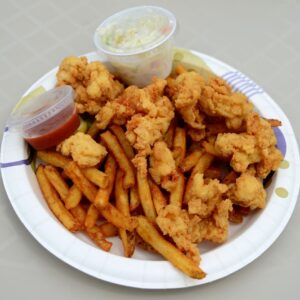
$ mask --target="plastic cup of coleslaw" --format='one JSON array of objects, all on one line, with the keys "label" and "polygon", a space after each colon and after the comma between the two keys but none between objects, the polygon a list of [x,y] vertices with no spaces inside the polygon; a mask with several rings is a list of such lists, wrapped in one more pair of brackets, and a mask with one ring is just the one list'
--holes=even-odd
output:
[{"label": "plastic cup of coleslaw", "polygon": [[101,55],[105,55],[108,61],[112,66],[116,75],[120,77],[125,83],[142,87],[150,83],[153,77],[165,78],[170,74],[172,67],[172,59],[173,37],[176,30],[177,23],[174,14],[164,8],[153,6],[140,6],[124,10],[117,13],[103,21],[97,29],[94,35],[94,42]]}]

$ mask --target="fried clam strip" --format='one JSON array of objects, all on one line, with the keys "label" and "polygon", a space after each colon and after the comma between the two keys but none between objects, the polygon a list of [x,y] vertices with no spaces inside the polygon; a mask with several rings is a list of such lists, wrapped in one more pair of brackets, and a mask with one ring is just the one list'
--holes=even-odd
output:
[{"label": "fried clam strip", "polygon": [[[115,196],[116,206],[117,208],[122,214],[126,216],[130,216],[129,202],[128,195],[128,190],[125,190],[123,186],[124,173],[119,169],[117,172],[115,184]],[[135,248],[135,232],[129,232],[124,229],[120,228],[119,230],[119,234],[122,241],[123,248],[125,257],[130,257],[133,255]]]},{"label": "fried clam strip", "polygon": [[[54,151],[42,150],[44,151],[37,151],[37,157],[41,160],[53,166],[58,167],[64,169],[67,164],[72,161],[72,160],[66,157],[61,154]],[[107,182],[106,175],[95,167],[90,167],[88,168],[83,168],[82,171],[87,178],[92,182],[98,186],[103,188],[106,186]]]},{"label": "fried clam strip", "polygon": [[120,169],[125,173],[124,178],[123,185],[124,183],[124,188],[129,188],[134,186],[135,182],[135,176],[133,167],[131,163],[118,141],[118,140],[115,135],[114,135],[109,131],[104,132],[106,133],[101,134],[101,140],[109,150],[112,154],[116,160],[118,164]]},{"label": "fried clam strip", "polygon": [[44,166],[40,165],[37,169],[36,176],[42,192],[50,209],[61,223],[70,231],[75,232],[80,229],[80,225],[76,219],[72,215],[64,206],[62,202],[59,198],[55,190],[50,183],[45,174],[44,170]]},{"label": "fried clam strip", "polygon": [[171,263],[180,270],[187,275],[193,278],[198,279],[203,279],[206,275],[195,262],[186,256],[178,249],[172,244],[163,238],[163,237],[157,230],[154,226],[147,218],[143,216],[138,216],[138,222],[137,231],[141,238],[151,246]]}]

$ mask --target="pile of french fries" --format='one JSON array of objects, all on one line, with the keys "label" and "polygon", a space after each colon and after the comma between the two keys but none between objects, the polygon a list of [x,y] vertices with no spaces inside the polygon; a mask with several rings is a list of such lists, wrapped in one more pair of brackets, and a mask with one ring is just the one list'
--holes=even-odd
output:
[{"label": "pile of french fries", "polygon": [[[100,134],[100,143],[104,145],[109,153],[105,161],[97,167],[81,168],[70,158],[66,157],[55,151],[38,151],[37,156],[41,162],[36,171],[37,178],[42,192],[50,209],[60,222],[71,232],[84,231],[95,244],[105,251],[109,251],[113,245],[107,238],[115,236],[119,236],[122,241],[124,256],[131,257],[136,247],[140,246],[147,250],[159,253],[180,270],[192,278],[201,279],[206,276],[197,263],[183,253],[171,242],[162,235],[155,221],[159,211],[167,205],[172,204],[181,208],[184,204],[191,186],[194,174],[199,173],[205,173],[206,177],[217,178],[220,174],[220,169],[213,168],[211,164],[214,158],[213,151],[209,143],[194,149],[187,149],[186,130],[171,123],[164,140],[172,151],[177,167],[176,185],[168,197],[150,177],[144,177],[133,167],[131,160],[135,155],[132,147],[129,143],[121,126],[113,125],[107,130]],[[231,217],[233,222],[240,223],[243,212],[236,211]],[[96,139],[99,131],[93,124],[88,133]],[[229,182],[236,179],[235,174],[229,173],[225,179]]]}]

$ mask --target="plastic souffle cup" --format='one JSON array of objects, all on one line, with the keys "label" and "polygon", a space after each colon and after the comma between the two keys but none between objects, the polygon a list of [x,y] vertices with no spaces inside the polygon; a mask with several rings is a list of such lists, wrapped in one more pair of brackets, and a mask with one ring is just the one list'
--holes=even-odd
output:
[{"label": "plastic souffle cup", "polygon": [[172,67],[172,62],[173,36],[176,31],[177,23],[175,16],[169,11],[163,8],[154,6],[141,6],[124,10],[113,15],[101,23],[94,35],[94,42],[101,56],[105,55],[108,61],[113,67],[116,74],[126,83],[130,85],[136,85],[140,87],[144,87],[150,83],[153,77],[165,78],[170,74]]},{"label": "plastic souffle cup", "polygon": [[75,132],[80,124],[80,120],[76,110],[74,100],[75,94],[73,88],[70,86],[66,85],[64,86],[54,88],[42,94],[32,98],[25,103],[18,106],[12,113],[9,118],[7,123],[9,130],[20,132],[26,142],[28,142],[34,149],[39,150],[47,149],[57,145]]}]

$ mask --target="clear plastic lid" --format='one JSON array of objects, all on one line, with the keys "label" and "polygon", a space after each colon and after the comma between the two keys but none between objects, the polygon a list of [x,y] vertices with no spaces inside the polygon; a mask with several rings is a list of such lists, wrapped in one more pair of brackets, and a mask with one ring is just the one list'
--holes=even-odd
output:
[{"label": "clear plastic lid", "polygon": [[104,53],[118,55],[126,54],[129,55],[144,52],[163,44],[169,37],[173,35],[176,29],[176,18],[171,12],[163,8],[154,6],[140,6],[127,9],[119,12],[104,20],[97,29],[94,36],[94,41],[98,49],[101,49]]},{"label": "clear plastic lid", "polygon": [[7,124],[9,128],[22,129],[26,128],[28,130],[41,124],[58,114],[70,105],[74,105],[74,91],[71,86],[65,85],[65,86],[54,88],[42,94],[32,98],[28,101],[17,108],[13,112],[10,116]]}]

